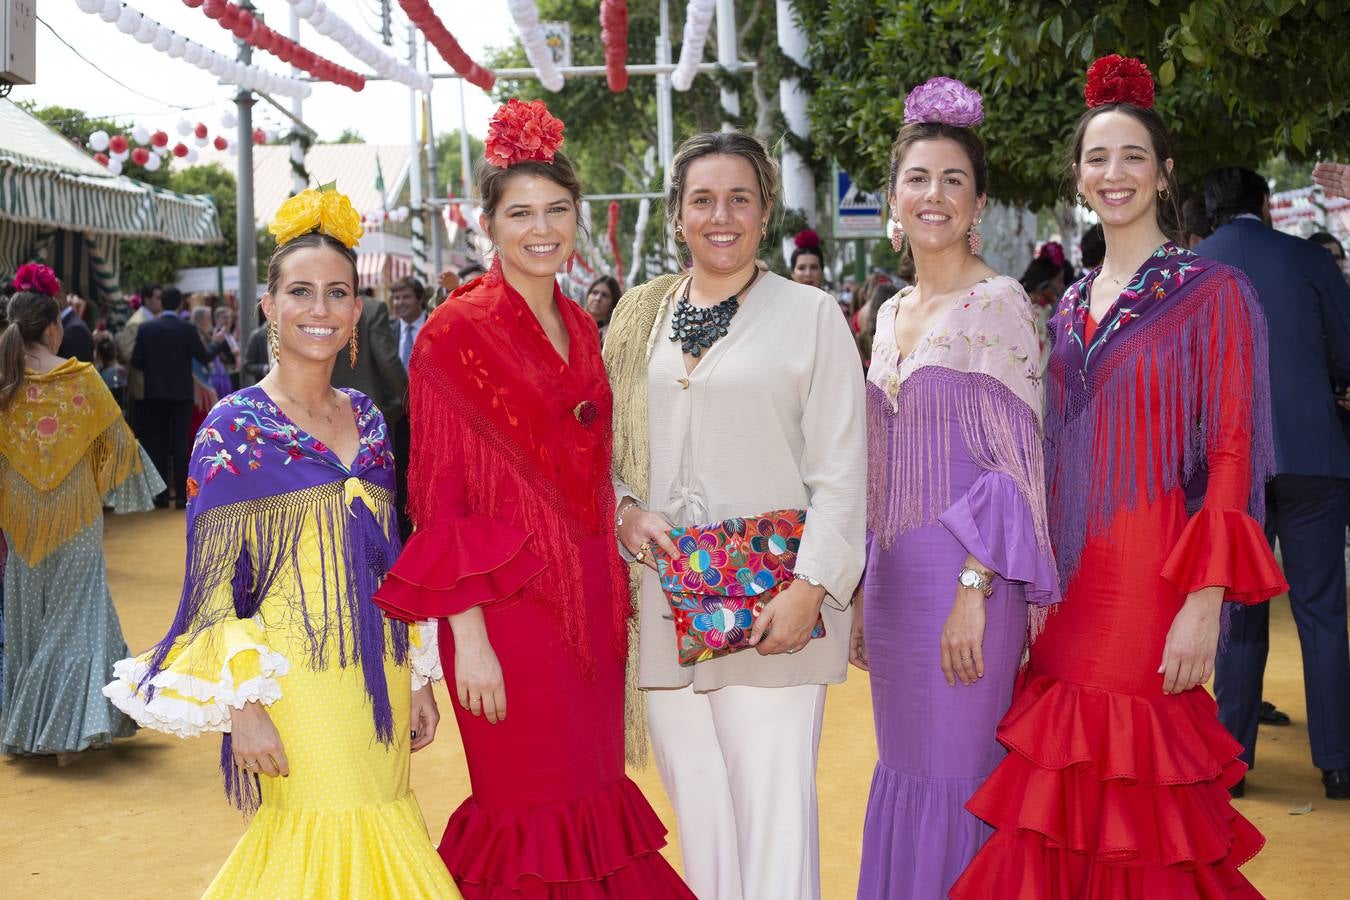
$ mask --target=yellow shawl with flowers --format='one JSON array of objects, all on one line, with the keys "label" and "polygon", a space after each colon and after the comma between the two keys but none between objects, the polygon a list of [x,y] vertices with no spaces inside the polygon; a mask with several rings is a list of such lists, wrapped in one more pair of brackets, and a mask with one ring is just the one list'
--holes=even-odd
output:
[{"label": "yellow shawl with flowers", "polygon": [[70,359],[46,373],[27,372],[23,384],[7,408],[0,411],[0,524],[12,546],[29,566],[36,564],[102,515],[102,496],[143,469],[142,456],[109,390],[91,364]]}]

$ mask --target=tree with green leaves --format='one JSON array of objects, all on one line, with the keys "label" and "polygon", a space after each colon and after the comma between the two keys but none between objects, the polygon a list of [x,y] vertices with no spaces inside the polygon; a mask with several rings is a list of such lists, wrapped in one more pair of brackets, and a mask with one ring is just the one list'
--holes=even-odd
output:
[{"label": "tree with green leaves", "polygon": [[1342,11],[1327,0],[1113,0],[1089,3],[1055,0],[793,0],[810,38],[813,136],[816,147],[828,147],[842,165],[865,183],[883,184],[890,144],[902,122],[906,90],[936,74],[960,78],[983,93],[987,118],[980,131],[989,149],[991,195],[1033,208],[1050,206],[1069,197],[1066,147],[1083,103],[1083,75],[1093,58],[1113,52],[1143,58],[1159,82],[1157,107],[1170,127],[1182,186],[1196,187],[1210,169],[1229,164],[1257,165],[1282,153],[1294,164],[1308,166],[1319,155],[1350,155],[1350,64]]}]

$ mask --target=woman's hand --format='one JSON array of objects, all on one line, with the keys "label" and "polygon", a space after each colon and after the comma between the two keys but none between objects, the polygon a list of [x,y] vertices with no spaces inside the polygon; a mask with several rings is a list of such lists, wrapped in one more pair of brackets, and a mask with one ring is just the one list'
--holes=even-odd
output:
[{"label": "woman's hand", "polygon": [[958,679],[965,685],[973,684],[984,675],[982,647],[986,620],[986,598],[981,591],[973,588],[958,587],[955,600],[944,625],[940,641],[941,667],[948,684],[954,687]]},{"label": "woman's hand", "polygon": [[250,701],[240,709],[230,708],[232,757],[235,765],[247,772],[276,777],[285,777],[289,775],[288,763],[280,737],[274,724],[263,706],[255,701]]},{"label": "woman's hand", "polygon": [[411,733],[410,751],[414,753],[433,743],[439,722],[439,711],[433,693],[433,684],[429,682],[421,688],[413,692],[410,711]]},{"label": "woman's hand", "polygon": [[674,527],[663,515],[632,507],[631,498],[624,498],[629,505],[623,515],[622,524],[618,531],[618,537],[625,549],[643,564],[656,571],[657,565],[652,553],[652,548],[657,545],[672,559],[681,555],[667,533]]},{"label": "woman's hand", "polygon": [[506,715],[506,701],[503,674],[497,657],[489,641],[481,608],[476,607],[448,618],[454,639],[456,696],[461,707],[476,716],[485,716],[491,725],[503,721]]},{"label": "woman's hand", "polygon": [[1213,673],[1220,628],[1220,613],[1225,589],[1221,586],[1204,588],[1189,595],[1181,609],[1176,615],[1168,632],[1158,673],[1164,675],[1163,690],[1165,694],[1178,694],[1207,682]]},{"label": "woman's hand", "polygon": [[861,584],[854,595],[852,604],[853,614],[849,647],[849,662],[860,670],[869,671],[868,660],[864,632],[864,618],[862,589]]},{"label": "woman's hand", "polygon": [[762,655],[796,652],[806,646],[817,621],[826,591],[801,579],[794,579],[793,583],[768,602],[753,626],[749,644]]}]

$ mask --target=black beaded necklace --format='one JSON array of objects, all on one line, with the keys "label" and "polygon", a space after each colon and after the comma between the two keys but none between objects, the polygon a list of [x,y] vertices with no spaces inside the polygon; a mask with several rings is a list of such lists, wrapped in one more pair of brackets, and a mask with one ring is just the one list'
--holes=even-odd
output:
[{"label": "black beaded necklace", "polygon": [[754,283],[759,274],[757,266],[745,285],[732,296],[711,307],[697,307],[690,303],[689,296],[692,285],[692,276],[688,281],[677,303],[673,316],[671,342],[680,343],[684,353],[697,358],[728,332],[729,324],[739,308],[739,296],[744,295]]}]

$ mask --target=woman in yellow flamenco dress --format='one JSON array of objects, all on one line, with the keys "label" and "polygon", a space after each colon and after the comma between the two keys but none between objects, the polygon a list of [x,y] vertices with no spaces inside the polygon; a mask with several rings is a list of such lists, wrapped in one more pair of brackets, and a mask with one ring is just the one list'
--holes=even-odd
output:
[{"label": "woman in yellow flamenco dress", "polygon": [[359,219],[343,195],[321,188],[287,200],[271,229],[278,239],[263,300],[276,367],[257,385],[235,393],[216,404],[197,434],[189,465],[188,556],[180,607],[167,636],[146,654],[119,662],[105,694],[142,725],[184,736],[224,731],[221,760],[227,792],[241,809],[256,811],[247,830],[204,896],[226,898],[459,898],[431,841],[409,782],[409,755],[432,742],[438,717],[429,682],[440,678],[434,623],[387,622],[370,597],[399,552],[393,459],[383,415],[366,396],[328,386],[337,353],[359,353],[355,331],[361,312],[352,247],[361,235]]}]

